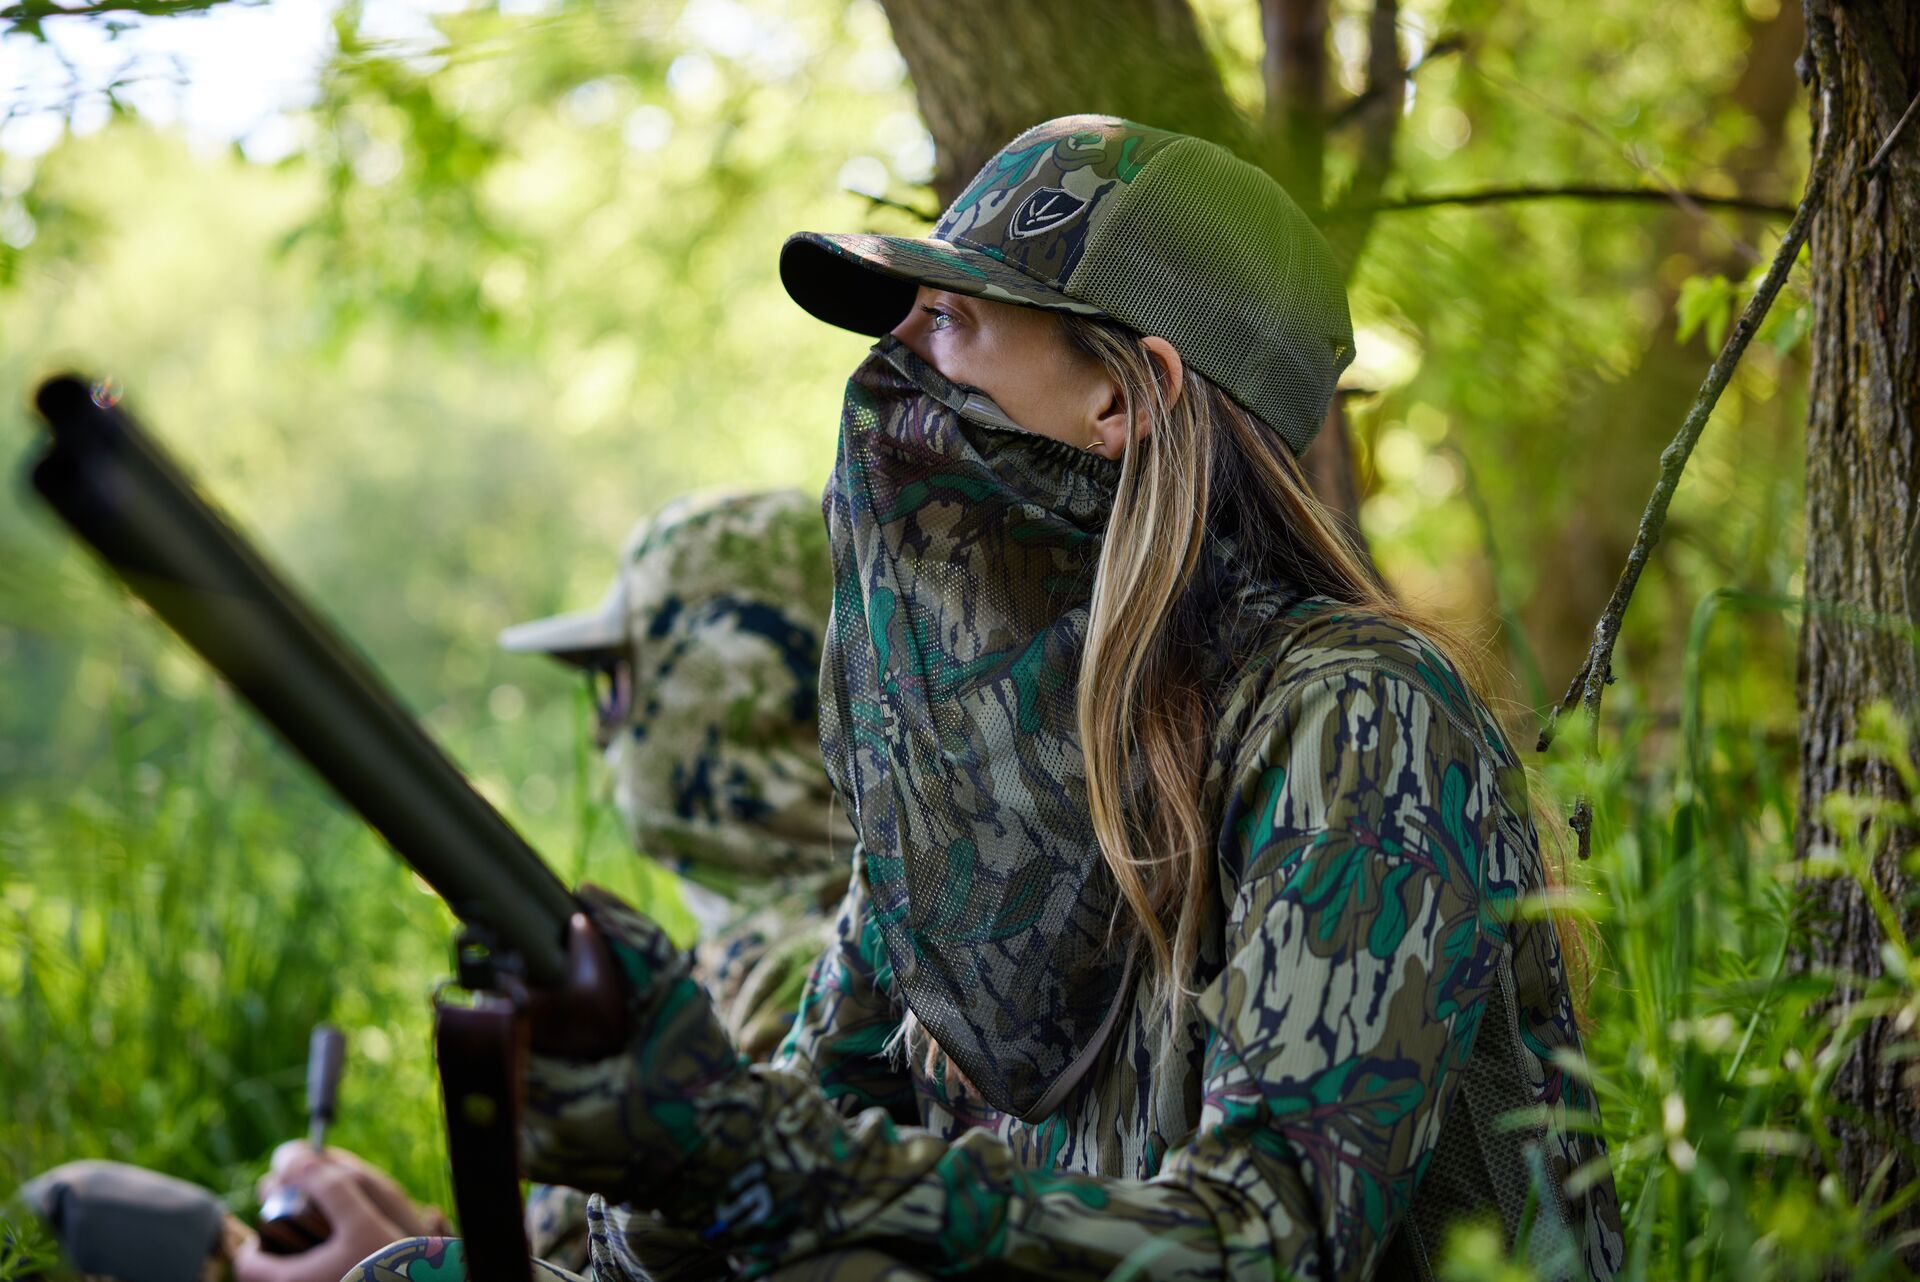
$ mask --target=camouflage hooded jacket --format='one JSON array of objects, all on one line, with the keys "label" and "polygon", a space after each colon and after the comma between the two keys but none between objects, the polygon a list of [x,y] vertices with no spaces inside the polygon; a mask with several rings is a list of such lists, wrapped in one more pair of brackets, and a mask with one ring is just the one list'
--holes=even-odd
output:
[{"label": "camouflage hooded jacket", "polygon": [[772,1066],[747,1066],[731,1048],[673,949],[646,920],[601,900],[595,910],[635,984],[634,1026],[646,1030],[622,1060],[580,1065],[534,1057],[528,1151],[534,1174],[595,1188],[593,1271],[606,1281],[644,1278],[697,1243],[723,1251],[749,1277],[823,1250],[869,1246],[926,1273],[998,1276],[1313,1279],[1430,1276],[1448,1228],[1471,1217],[1495,1219],[1543,1277],[1612,1277],[1624,1258],[1618,1213],[1589,1091],[1564,1069],[1580,1047],[1558,942],[1548,922],[1513,909],[1545,883],[1516,758],[1485,709],[1439,652],[1402,626],[1310,598],[1277,608],[1221,706],[1206,797],[1217,820],[1215,929],[1202,958],[1182,1056],[1149,1072],[1149,1033],[1137,1011],[1061,1109],[1035,1125],[998,1115],[886,1052],[905,1015],[870,909],[860,853],[831,948],[815,967],[797,1024]]}]

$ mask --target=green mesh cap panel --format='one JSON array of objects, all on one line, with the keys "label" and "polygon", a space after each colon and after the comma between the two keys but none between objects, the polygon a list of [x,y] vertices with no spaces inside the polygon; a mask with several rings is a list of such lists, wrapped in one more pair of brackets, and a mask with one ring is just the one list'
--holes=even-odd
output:
[{"label": "green mesh cap panel", "polygon": [[930,237],[797,233],[783,247],[780,273],[789,292],[806,310],[831,323],[877,336],[888,331],[908,312],[916,284],[1022,306],[1110,316],[1135,330],[1170,339],[1186,360],[1282,436],[1295,452],[1305,449],[1324,416],[1340,371],[1352,360],[1352,336],[1342,276],[1326,241],[1274,179],[1212,143],[1113,117],[1084,115],[1052,119],[1021,134],[989,161],[943,214]]},{"label": "green mesh cap panel", "polygon": [[1353,338],[1344,285],[1330,245],[1273,178],[1212,143],[1184,137],[1153,155],[1142,174],[1105,204],[1065,290],[1133,329],[1167,338],[1189,363],[1280,434],[1297,454],[1319,430],[1340,373],[1353,358]]}]

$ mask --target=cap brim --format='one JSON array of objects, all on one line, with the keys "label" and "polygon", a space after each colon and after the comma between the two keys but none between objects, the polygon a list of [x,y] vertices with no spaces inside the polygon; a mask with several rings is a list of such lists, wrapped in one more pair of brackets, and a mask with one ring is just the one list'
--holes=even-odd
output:
[{"label": "cap brim", "polygon": [[1100,316],[1101,309],[1072,298],[983,251],[944,240],[858,233],[836,234],[801,232],[789,237],[781,250],[779,274],[790,296],[812,315],[831,324],[874,337],[888,333],[907,316],[919,285],[1011,304]]},{"label": "cap brim", "polygon": [[596,610],[561,615],[510,626],[499,633],[498,644],[508,651],[544,653],[566,662],[578,662],[586,657],[620,650],[625,643],[622,619],[617,611]]}]

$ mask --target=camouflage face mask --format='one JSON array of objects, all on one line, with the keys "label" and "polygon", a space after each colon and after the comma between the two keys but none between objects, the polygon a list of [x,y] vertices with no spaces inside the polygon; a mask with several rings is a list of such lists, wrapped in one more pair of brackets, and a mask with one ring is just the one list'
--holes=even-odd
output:
[{"label": "camouflage face mask", "polygon": [[853,813],[878,924],[902,999],[989,1104],[1026,1121],[1048,1116],[1090,1065],[1119,1014],[1133,958],[1109,939],[1116,894],[1091,829],[1074,696],[1099,548],[1120,465],[1017,427],[985,394],[950,382],[893,338],[882,338],[848,383],[837,462],[825,494],[835,585],[822,673],[822,743],[828,767]]}]

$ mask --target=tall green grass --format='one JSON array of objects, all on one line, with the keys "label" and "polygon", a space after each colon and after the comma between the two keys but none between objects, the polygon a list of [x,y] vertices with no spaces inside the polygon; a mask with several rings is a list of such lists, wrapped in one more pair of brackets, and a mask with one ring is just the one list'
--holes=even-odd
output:
[{"label": "tall green grass", "polygon": [[[1831,1081],[1868,1017],[1914,1008],[1914,947],[1868,874],[1868,852],[1913,810],[1829,797],[1827,806],[1849,838],[1843,847],[1802,863],[1792,858],[1797,786],[1793,713],[1738,708],[1732,687],[1755,652],[1743,638],[1798,606],[1775,595],[1721,590],[1700,601],[1687,638],[1677,715],[1657,715],[1631,682],[1617,688],[1599,761],[1582,759],[1578,728],[1564,733],[1544,773],[1557,796],[1589,795],[1597,810],[1592,859],[1573,869],[1567,908],[1584,918],[1597,951],[1582,1064],[1568,1065],[1595,1085],[1629,1243],[1627,1279],[1906,1278],[1885,1223],[1920,1191],[1877,1183],[1853,1197],[1821,1169],[1833,1152]],[[1878,903],[1890,978],[1874,980],[1797,970],[1791,958],[1813,923],[1796,889],[1809,877],[1850,876]],[[1916,796],[1910,726],[1885,705],[1867,709],[1854,750],[1886,759]],[[1484,1231],[1457,1241],[1449,1278],[1527,1277]],[[1822,1002],[1847,978],[1865,986],[1865,996],[1838,1017]]]},{"label": "tall green grass", "polygon": [[[431,1050],[430,989],[448,969],[453,920],[441,903],[230,696],[199,679],[172,695],[133,662],[98,675],[110,688],[92,751],[68,749],[58,769],[10,771],[0,792],[0,1196],[31,1174],[72,1157],[109,1157],[156,1167],[212,1187],[243,1213],[272,1146],[304,1132],[304,1055],[311,1027],[324,1018],[349,1030],[349,1058],[333,1140],[387,1167],[418,1197],[446,1205],[448,1189]],[[599,880],[647,906],[683,937],[688,924],[667,880],[631,856],[583,751],[575,753],[567,794],[533,833],[564,876]],[[580,708],[568,705],[523,727],[529,742],[581,731]],[[513,770],[512,758],[489,762],[490,775]]]}]

